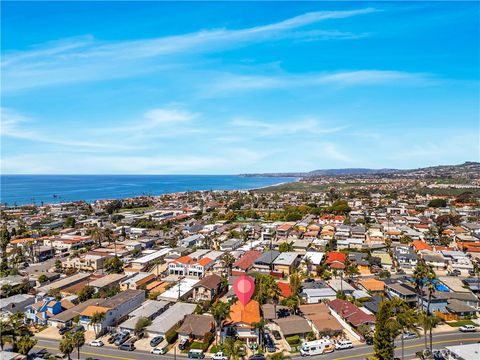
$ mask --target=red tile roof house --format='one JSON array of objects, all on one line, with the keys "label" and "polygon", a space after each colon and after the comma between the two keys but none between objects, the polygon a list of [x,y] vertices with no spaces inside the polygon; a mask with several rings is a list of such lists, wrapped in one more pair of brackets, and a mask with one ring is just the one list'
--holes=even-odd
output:
[{"label": "red tile roof house", "polygon": [[[347,325],[346,329],[347,329],[351,334],[353,330],[348,328],[348,324],[355,328],[363,324],[374,325],[375,321],[375,316],[366,313],[361,310],[355,305],[345,300],[336,299],[329,302],[328,301],[328,305],[332,312],[332,315],[338,319],[344,326]],[[361,335],[355,332],[353,335],[357,338],[361,340]],[[343,320],[343,324],[341,320]]]},{"label": "red tile roof house", "polygon": [[328,264],[331,269],[345,269],[346,256],[347,255],[341,252],[337,252],[333,251],[335,252],[328,252],[327,255],[326,263]]},{"label": "red tile roof house", "polygon": [[262,254],[260,251],[251,250],[244,253],[243,256],[234,263],[232,269],[232,275],[235,276],[239,276],[246,273],[252,266],[255,260],[259,258]]}]

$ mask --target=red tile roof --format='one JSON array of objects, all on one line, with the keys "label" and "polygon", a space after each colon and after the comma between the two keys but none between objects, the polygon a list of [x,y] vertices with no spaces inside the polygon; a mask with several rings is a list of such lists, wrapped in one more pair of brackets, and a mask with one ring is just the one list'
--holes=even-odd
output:
[{"label": "red tile roof", "polygon": [[252,265],[254,261],[262,255],[263,254],[259,251],[252,250],[245,252],[245,254],[233,264],[233,267],[240,268],[244,270],[246,270]]},{"label": "red tile roof", "polygon": [[282,282],[278,282],[277,284],[281,292],[281,296],[282,296],[286,298],[292,296],[292,294],[293,294],[289,284],[287,283]]}]

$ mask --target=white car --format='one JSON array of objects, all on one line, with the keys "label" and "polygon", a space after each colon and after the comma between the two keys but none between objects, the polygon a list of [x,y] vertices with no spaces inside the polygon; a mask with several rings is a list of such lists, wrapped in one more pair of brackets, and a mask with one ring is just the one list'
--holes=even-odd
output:
[{"label": "white car", "polygon": [[335,350],[353,349],[353,345],[351,341],[349,340],[338,340],[335,344]]},{"label": "white car", "polygon": [[211,358],[213,360],[228,360],[227,356],[225,356],[223,352],[218,352],[214,354],[213,354]]},{"label": "white car", "polygon": [[167,350],[165,347],[159,348],[161,347],[156,347],[158,348],[153,348],[151,351],[152,354],[156,354],[161,355],[166,354]]},{"label": "white car", "polygon": [[335,344],[335,350],[340,350],[353,348],[353,345],[351,341],[349,340],[338,340]]},{"label": "white car", "polygon": [[89,345],[95,347],[100,347],[104,346],[104,343],[100,340],[94,340],[90,342]]},{"label": "white car", "polygon": [[462,332],[476,332],[476,329],[474,325],[464,325],[459,328],[459,330]]},{"label": "white car", "polygon": [[402,335],[404,336],[402,336],[404,340],[412,339],[417,338],[417,334],[416,334],[412,332],[408,332],[404,334]]}]

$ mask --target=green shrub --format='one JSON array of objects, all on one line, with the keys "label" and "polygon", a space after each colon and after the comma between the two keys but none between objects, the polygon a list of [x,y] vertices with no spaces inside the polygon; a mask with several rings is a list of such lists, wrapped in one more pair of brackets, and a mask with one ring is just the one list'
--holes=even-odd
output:
[{"label": "green shrub", "polygon": [[170,330],[170,331],[166,333],[165,340],[169,343],[167,344],[172,344],[176,341],[178,337],[178,333],[174,330]]},{"label": "green shrub", "polygon": [[203,346],[202,350],[205,352],[206,352],[213,341],[214,339],[214,334],[210,332],[206,332],[204,336]]},{"label": "green shrub", "polygon": [[204,344],[201,342],[196,341],[192,342],[189,348],[192,349],[199,349],[203,350]]},{"label": "green shrub", "polygon": [[295,336],[286,337],[286,342],[287,340],[288,344],[292,346],[297,345],[300,343],[300,337],[297,335],[293,335]]}]

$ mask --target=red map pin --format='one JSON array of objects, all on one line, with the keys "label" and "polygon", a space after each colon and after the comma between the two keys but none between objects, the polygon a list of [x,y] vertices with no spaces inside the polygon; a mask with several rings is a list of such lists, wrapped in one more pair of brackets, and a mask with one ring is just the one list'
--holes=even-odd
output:
[{"label": "red map pin", "polygon": [[238,277],[235,281],[234,286],[234,290],[240,302],[245,305],[249,302],[254,292],[255,284],[254,279],[249,276],[243,275]]}]

